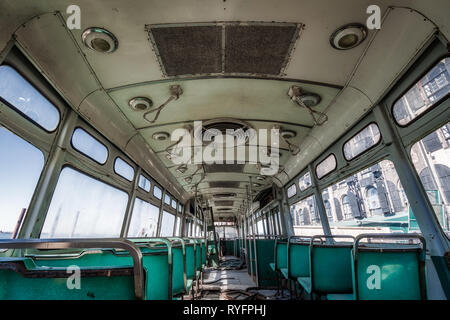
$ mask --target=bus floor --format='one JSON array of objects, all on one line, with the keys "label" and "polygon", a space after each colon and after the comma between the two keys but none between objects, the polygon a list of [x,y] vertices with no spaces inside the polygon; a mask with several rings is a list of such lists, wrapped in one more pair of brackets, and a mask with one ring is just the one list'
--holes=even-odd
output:
[{"label": "bus floor", "polygon": [[207,300],[260,300],[275,299],[276,290],[266,290],[255,288],[256,285],[249,274],[246,267],[241,265],[241,261],[237,258],[233,256],[225,256],[220,259],[219,268],[207,268],[203,275],[203,285],[202,283],[196,299]]}]

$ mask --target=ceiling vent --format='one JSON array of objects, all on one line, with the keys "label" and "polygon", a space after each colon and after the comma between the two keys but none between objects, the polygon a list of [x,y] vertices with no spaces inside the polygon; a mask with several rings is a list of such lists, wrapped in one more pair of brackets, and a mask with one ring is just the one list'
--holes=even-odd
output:
[{"label": "ceiling vent", "polygon": [[209,183],[209,187],[212,188],[239,188],[240,183],[239,182],[231,181],[210,181]]},{"label": "ceiling vent", "polygon": [[211,164],[209,165],[204,165],[205,171],[207,173],[242,173],[244,169],[245,164]]},{"label": "ceiling vent", "polygon": [[226,198],[237,197],[237,194],[235,193],[218,193],[213,195],[214,198]]},{"label": "ceiling vent", "polygon": [[170,24],[146,25],[148,35],[159,61],[164,76],[181,76],[227,74],[264,75],[281,76],[286,67],[300,31],[303,25],[294,23],[258,22],[225,22],[213,23]]},{"label": "ceiling vent", "polygon": [[[231,136],[233,140],[235,145],[243,145],[254,138],[256,134],[254,130],[247,130],[250,129],[254,129],[251,125],[244,121],[238,119],[230,118],[219,118],[203,121],[202,126],[197,128],[194,132],[194,137],[196,140],[204,145],[206,145],[214,141],[219,144],[226,145],[227,139],[227,135]],[[215,137],[219,135],[223,136],[222,137],[222,141],[217,140]]]},{"label": "ceiling vent", "polygon": [[216,206],[233,206],[234,202],[235,201],[227,200],[224,200],[220,201],[215,201],[214,204]]}]

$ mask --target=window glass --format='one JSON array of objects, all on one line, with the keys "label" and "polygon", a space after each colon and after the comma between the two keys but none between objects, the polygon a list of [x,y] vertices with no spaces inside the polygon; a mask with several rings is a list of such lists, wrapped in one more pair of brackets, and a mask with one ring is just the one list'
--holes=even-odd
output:
[{"label": "window glass", "polygon": [[177,208],[176,204],[177,204],[176,200],[174,199],[172,199],[171,203],[171,207],[175,209]]},{"label": "window glass", "polygon": [[334,154],[330,154],[330,155],[316,166],[316,174],[319,179],[321,179],[322,178],[336,169],[337,163]]},{"label": "window glass", "polygon": [[288,198],[290,198],[296,195],[296,185],[294,184],[290,186],[287,190],[287,194]]},{"label": "window glass", "polygon": [[128,233],[128,237],[155,237],[157,229],[159,214],[159,208],[156,206],[136,197],[133,209],[132,216]]},{"label": "window glass", "polygon": [[157,199],[161,199],[162,195],[162,191],[159,187],[155,185],[153,190],[153,194]]},{"label": "window glass", "polygon": [[115,160],[114,166],[114,170],[117,174],[130,181],[132,181],[134,177],[134,171],[133,167],[119,157],[118,156]]},{"label": "window glass", "polygon": [[105,146],[92,136],[84,130],[80,128],[76,128],[73,133],[71,141],[74,148],[75,149],[87,156],[98,163],[103,164],[106,162],[108,155],[108,150]]},{"label": "window glass", "polygon": [[181,223],[181,219],[178,215],[176,218],[175,227],[175,232],[174,236],[180,236],[181,226],[180,221]]},{"label": "window glass", "polygon": [[128,201],[128,194],[109,185],[86,175],[69,167],[65,167],[61,172],[43,227],[41,238],[75,238],[90,237],[94,238],[101,237],[119,237]]},{"label": "window glass", "polygon": [[374,123],[372,123],[350,139],[344,145],[344,156],[346,160],[351,160],[378,143],[381,139],[381,135],[378,126]]},{"label": "window glass", "polygon": [[183,206],[180,204],[178,204],[178,212],[181,213],[183,212]]},{"label": "window glass", "polygon": [[60,115],[58,109],[51,103],[16,71],[12,68],[3,64],[0,68],[0,98],[5,101],[43,128],[48,131],[52,131],[56,129],[60,120]]},{"label": "window glass", "polygon": [[323,230],[321,224],[315,196],[313,195],[293,204],[290,208],[291,219],[293,226],[295,235],[308,236],[323,234]]},{"label": "window glass", "polygon": [[150,191],[151,183],[147,178],[142,175],[140,175],[138,184],[140,188],[148,192]]},{"label": "window glass", "polygon": [[0,238],[6,239],[10,239],[12,236],[20,216],[22,209],[27,209],[32,197],[44,165],[44,155],[40,150],[18,136],[0,126],[0,150],[2,150],[0,158]]},{"label": "window glass", "polygon": [[393,106],[393,114],[395,119],[399,125],[406,125],[423,113],[442,99],[447,96],[450,91],[450,58],[448,57],[442,60],[401,97]]},{"label": "window glass", "polygon": [[[450,207],[450,124],[448,123],[413,145],[411,152],[411,156],[416,170],[432,204],[438,221],[446,234],[450,237],[449,225],[450,221],[449,217]],[[413,213],[409,212],[414,223],[416,223]]]},{"label": "window glass", "polygon": [[173,231],[175,219],[175,216],[172,214],[166,211],[163,211],[163,214],[161,223],[161,227],[160,236],[164,237],[173,236]]},{"label": "window glass", "polygon": [[165,194],[164,197],[164,203],[168,205],[170,205],[171,201],[171,199],[169,195],[167,194]]},{"label": "window glass", "polygon": [[384,160],[378,163],[326,188],[322,194],[332,234],[350,235],[355,236],[364,233],[398,233],[419,232],[419,230],[411,227],[409,213],[409,204],[404,196],[404,192],[393,163],[388,160]]},{"label": "window glass", "polygon": [[308,172],[302,176],[299,180],[299,187],[301,191],[303,191],[310,187],[312,184],[311,179],[310,172]]}]

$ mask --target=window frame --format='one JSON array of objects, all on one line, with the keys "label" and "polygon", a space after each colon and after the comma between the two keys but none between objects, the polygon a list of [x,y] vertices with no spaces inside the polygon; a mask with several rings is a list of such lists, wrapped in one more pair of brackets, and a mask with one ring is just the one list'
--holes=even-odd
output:
[{"label": "window frame", "polygon": [[[16,107],[4,99],[0,95],[0,102],[2,103],[21,116],[47,133],[52,134],[56,132],[59,128],[61,124],[62,118],[62,113],[60,109],[50,98],[47,94],[45,94],[27,77],[19,69],[8,63],[1,63],[0,66],[5,66],[9,67],[19,74],[25,81],[39,93],[57,110],[58,114],[58,122],[56,126],[53,130],[48,130],[31,118],[21,111]],[[49,85],[46,81],[43,85]],[[30,68],[27,65],[26,68]],[[54,88],[50,86],[52,90]]]},{"label": "window frame", "polygon": [[[338,166],[338,161],[336,156],[333,152],[331,153],[320,161],[319,163],[315,165],[314,170],[314,174],[315,174],[317,179],[320,180],[326,177],[332,173],[335,172]],[[321,177],[318,176],[317,171],[317,167],[329,158],[331,156],[333,156],[335,160],[335,167],[331,170]]]},{"label": "window frame", "polygon": [[[104,166],[107,164],[110,157],[110,153],[111,153],[107,145],[103,143],[96,137],[90,132],[83,127],[79,125],[78,125],[73,129],[72,134],[70,140],[70,144],[72,149],[83,156],[89,159],[102,166]],[[89,135],[95,140],[107,149],[107,156],[105,161],[102,163],[91,157],[77,148],[73,145],[73,137],[75,133],[76,129],[77,130],[80,129],[85,132]],[[115,172],[114,169],[113,167],[113,171]]]},{"label": "window frame", "polygon": [[[376,121],[371,121],[360,130],[342,144],[342,154],[345,160],[349,162],[353,161],[361,156],[367,152],[378,146],[382,142],[383,138],[381,130]],[[347,158],[345,154],[345,145],[352,139],[363,131],[371,126],[373,124],[375,124],[378,129],[379,133],[379,138],[377,142],[352,158],[348,159]],[[336,162],[336,166],[337,168],[337,164]]]},{"label": "window frame", "polygon": [[[129,182],[131,182],[135,181],[136,177],[136,169],[125,160],[119,155],[117,156],[116,156],[113,162],[113,172],[118,176],[124,179]],[[116,161],[119,159],[128,165],[133,171],[133,176],[130,180],[116,171]],[[139,185],[139,180],[138,183]]]},{"label": "window frame", "polygon": [[399,95],[392,103],[389,111],[395,125],[401,128],[405,128],[408,127],[418,120],[424,117],[428,113],[436,108],[442,103],[446,101],[446,100],[450,98],[450,91],[437,102],[431,105],[423,112],[418,115],[413,119],[407,123],[403,125],[399,123],[395,117],[394,112],[394,107],[398,101],[399,101],[405,96],[407,92],[415,86],[420,80],[434,68],[440,61],[450,57],[450,53],[442,55],[438,58],[422,73],[413,81],[411,85],[404,90]]}]

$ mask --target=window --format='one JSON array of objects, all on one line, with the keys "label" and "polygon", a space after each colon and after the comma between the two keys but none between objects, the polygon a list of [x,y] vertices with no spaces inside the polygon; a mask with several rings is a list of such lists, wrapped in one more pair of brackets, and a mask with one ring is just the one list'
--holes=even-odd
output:
[{"label": "window", "polygon": [[[411,151],[411,157],[416,170],[424,187],[428,194],[436,215],[437,219],[445,233],[450,237],[449,225],[450,221],[449,217],[450,213],[450,145],[445,133],[450,124],[448,123],[412,146]],[[432,138],[438,140],[434,143],[440,146],[430,150],[427,146],[427,142]]]},{"label": "window", "polygon": [[178,212],[181,213],[183,212],[183,206],[180,204],[178,204]]},{"label": "window", "polygon": [[393,114],[396,121],[399,125],[404,126],[408,124],[440,101],[448,95],[450,91],[450,58],[448,57],[442,60],[435,66],[411,88],[398,100],[395,103],[393,107]]},{"label": "window", "polygon": [[92,136],[84,130],[80,128],[76,128],[73,133],[71,141],[73,148],[100,164],[104,164],[108,157],[108,150],[105,146]]},{"label": "window", "polygon": [[165,194],[164,197],[164,203],[168,205],[172,204],[171,203],[171,197],[167,194]]},{"label": "window", "polygon": [[158,207],[136,197],[134,205],[128,233],[128,237],[155,237],[156,235],[159,215],[159,209]]},{"label": "window", "polygon": [[381,140],[381,135],[378,127],[374,122],[366,127],[350,139],[344,144],[344,156],[347,161],[351,160],[377,144]]},{"label": "window", "polygon": [[115,160],[114,165],[114,170],[117,174],[130,181],[133,181],[134,175],[134,171],[133,167],[119,157],[118,156]]},{"label": "window", "polygon": [[162,195],[162,191],[160,187],[159,189],[159,187],[155,185],[153,190],[153,194],[157,199],[161,199]]},{"label": "window", "polygon": [[171,203],[171,207],[175,209],[177,208],[177,204],[176,206],[177,203],[175,199],[172,199]]},{"label": "window", "polygon": [[61,172],[43,227],[41,238],[76,238],[89,237],[93,238],[102,237],[119,237],[128,201],[128,195],[124,192],[69,167],[65,167]]},{"label": "window", "polygon": [[140,188],[148,192],[150,191],[151,183],[149,180],[142,175],[140,175],[138,185]]},{"label": "window", "polygon": [[173,236],[173,232],[175,217],[174,215],[166,211],[163,211],[163,214],[161,223],[161,227],[160,236],[165,237],[169,236]]},{"label": "window", "polygon": [[402,197],[403,190],[393,163],[388,160],[384,160],[378,163],[324,189],[322,195],[329,220],[332,234],[339,234],[356,236],[363,233],[398,233],[421,232],[411,228],[410,217],[408,212],[409,206]]},{"label": "window", "polygon": [[176,218],[175,227],[175,232],[174,236],[180,236],[181,232],[181,219],[178,215]]},{"label": "window", "polygon": [[44,155],[40,150],[18,136],[0,126],[0,150],[2,150],[0,158],[0,238],[6,239],[12,237],[22,209],[27,209],[29,205],[43,168],[44,164]]},{"label": "window", "polygon": [[323,178],[325,176],[335,170],[337,165],[336,159],[334,154],[331,154],[316,166],[316,174],[319,179]]},{"label": "window", "polygon": [[310,236],[319,234],[323,234],[323,231],[320,220],[317,207],[316,199],[314,195],[312,195],[290,206],[291,219],[294,229],[294,234],[297,235]]},{"label": "window", "polygon": [[299,187],[301,191],[303,191],[310,187],[312,185],[311,180],[310,172],[308,172],[302,176],[299,180]]},{"label": "window", "polygon": [[288,198],[290,198],[296,195],[296,185],[294,184],[290,186],[287,190],[287,194]]},{"label": "window", "polygon": [[58,126],[60,119],[60,115],[58,109],[51,103],[16,71],[12,68],[6,65],[2,65],[0,68],[0,94],[1,100],[18,111],[23,114],[44,129],[48,131],[54,131]]}]

